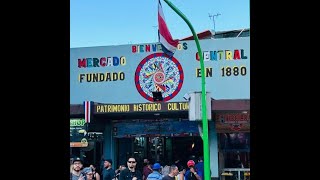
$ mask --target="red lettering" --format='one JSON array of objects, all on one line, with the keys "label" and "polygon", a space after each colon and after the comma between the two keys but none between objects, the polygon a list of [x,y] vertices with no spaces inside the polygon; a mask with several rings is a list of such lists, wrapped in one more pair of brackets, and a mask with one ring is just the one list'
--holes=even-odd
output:
[{"label": "red lettering", "polygon": [[227,115],[224,115],[226,121],[230,121],[231,119],[230,120],[230,115],[226,114]]},{"label": "red lettering", "polygon": [[150,52],[150,45],[145,45],[146,49],[146,52]]},{"label": "red lettering", "polygon": [[242,115],[243,114],[236,114],[236,121],[241,121]]},{"label": "red lettering", "polygon": [[241,114],[240,120],[243,121],[245,120],[245,114]]},{"label": "red lettering", "polygon": [[241,113],[231,113],[229,114],[216,114],[216,120],[220,121],[223,120],[224,120],[225,123],[232,123],[241,122],[243,123],[245,121],[249,121],[250,119],[250,115],[249,113],[245,114]]},{"label": "red lettering", "polygon": [[240,54],[239,50],[235,50],[234,53],[234,60],[239,59],[240,59]]},{"label": "red lettering", "polygon": [[81,59],[83,60],[79,59],[78,60],[78,66],[79,68],[84,67],[85,69],[86,65],[86,58]]},{"label": "red lettering", "polygon": [[101,58],[100,59],[100,64],[102,67],[106,66],[106,59],[107,58],[103,57]]},{"label": "red lettering", "polygon": [[135,53],[137,52],[136,46],[132,46],[132,52]]},{"label": "red lettering", "polygon": [[236,118],[234,114],[225,114],[224,117],[225,117],[225,121],[228,122],[232,121],[232,122],[236,120],[235,118]]},{"label": "red lettering", "polygon": [[198,52],[196,54],[196,60],[199,61],[200,59]]}]

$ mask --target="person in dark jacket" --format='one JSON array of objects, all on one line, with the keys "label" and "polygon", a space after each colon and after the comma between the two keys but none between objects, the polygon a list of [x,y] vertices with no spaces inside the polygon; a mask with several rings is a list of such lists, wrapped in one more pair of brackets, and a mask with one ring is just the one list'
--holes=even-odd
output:
[{"label": "person in dark jacket", "polygon": [[130,157],[127,162],[127,164],[128,168],[125,169],[120,172],[120,175],[119,180],[142,180],[142,173],[138,170],[136,168],[137,163],[135,158],[131,157]]},{"label": "person in dark jacket", "polygon": [[115,178],[115,171],[112,167],[112,160],[110,159],[105,159],[104,162],[104,167],[106,170],[104,171],[106,171],[104,175],[103,176],[103,180],[114,180]]},{"label": "person in dark jacket", "polygon": [[204,165],[203,158],[201,155],[198,160],[198,162],[195,166],[196,170],[200,172],[199,175],[201,178],[201,179],[205,179],[203,178],[204,172]]},{"label": "person in dark jacket", "polygon": [[187,163],[187,165],[189,169],[186,171],[185,175],[185,179],[188,180],[203,180],[201,179],[202,175],[200,171],[199,173],[194,166],[195,166],[195,162],[193,160],[189,160]]}]

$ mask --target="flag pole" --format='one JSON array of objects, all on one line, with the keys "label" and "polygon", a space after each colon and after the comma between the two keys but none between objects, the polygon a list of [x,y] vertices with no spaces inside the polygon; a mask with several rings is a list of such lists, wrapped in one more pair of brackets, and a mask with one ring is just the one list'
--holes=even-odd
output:
[{"label": "flag pole", "polygon": [[190,22],[183,13],[168,0],[163,0],[187,23],[187,24],[192,32],[197,47],[200,60],[202,88],[202,98],[201,96],[202,102],[202,116],[203,134],[203,138],[204,160],[204,180],[209,180],[211,179],[210,172],[210,156],[209,152],[208,131],[208,123],[207,114],[206,109],[207,111],[206,104],[206,94],[204,66],[204,62],[202,53],[198,37],[191,23]]}]

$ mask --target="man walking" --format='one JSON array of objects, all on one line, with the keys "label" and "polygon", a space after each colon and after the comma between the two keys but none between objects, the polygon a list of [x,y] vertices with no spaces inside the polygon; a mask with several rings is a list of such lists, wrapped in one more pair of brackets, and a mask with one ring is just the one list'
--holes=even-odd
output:
[{"label": "man walking", "polygon": [[169,174],[163,177],[162,180],[175,180],[175,178],[179,173],[178,167],[175,165],[171,165],[169,169]]},{"label": "man walking", "polygon": [[115,180],[115,171],[112,167],[112,159],[105,159],[104,162],[105,173],[103,177],[103,180]]}]

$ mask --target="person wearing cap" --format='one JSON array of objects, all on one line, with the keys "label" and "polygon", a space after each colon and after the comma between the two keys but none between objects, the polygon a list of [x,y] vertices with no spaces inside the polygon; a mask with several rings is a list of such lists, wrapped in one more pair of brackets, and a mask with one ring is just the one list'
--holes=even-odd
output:
[{"label": "person wearing cap", "polygon": [[72,172],[70,174],[70,179],[73,180],[83,180],[84,178],[81,173],[81,169],[83,168],[83,163],[81,158],[77,157],[78,158],[74,158],[73,161],[72,168],[73,166]]},{"label": "person wearing cap", "polygon": [[155,163],[152,167],[153,172],[151,173],[147,176],[147,180],[162,180],[162,176],[160,172],[161,166],[159,163]]},{"label": "person wearing cap", "polygon": [[115,171],[112,167],[112,159],[105,159],[104,162],[105,174],[103,176],[103,180],[115,180]]},{"label": "person wearing cap", "polygon": [[93,180],[94,178],[93,179],[94,173],[91,167],[87,167],[85,168],[84,168],[82,172],[85,176],[85,180]]},{"label": "person wearing cap", "polygon": [[201,155],[198,159],[198,163],[195,165],[195,169],[196,167],[197,171],[201,172],[199,174],[202,179],[203,179],[204,171],[204,165],[203,158]]},{"label": "person wearing cap", "polygon": [[188,180],[203,180],[201,179],[202,175],[200,171],[199,173],[194,166],[195,166],[195,162],[193,160],[189,160],[187,163],[187,165],[189,169],[186,171],[185,175],[185,179]]}]

